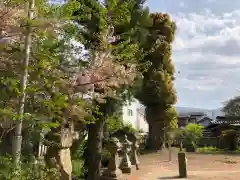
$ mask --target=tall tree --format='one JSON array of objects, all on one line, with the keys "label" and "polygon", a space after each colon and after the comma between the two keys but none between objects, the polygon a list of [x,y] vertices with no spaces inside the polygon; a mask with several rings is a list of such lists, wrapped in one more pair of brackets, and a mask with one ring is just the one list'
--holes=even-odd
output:
[{"label": "tall tree", "polygon": [[24,48],[25,50],[25,55],[22,64],[22,69],[23,69],[20,82],[20,93],[19,104],[18,117],[19,117],[16,122],[14,143],[13,144],[13,155],[16,165],[19,165],[20,157],[21,153],[22,137],[22,123],[23,119],[25,102],[26,94],[26,88],[28,81],[28,69],[31,50],[32,37],[31,32],[32,31],[30,23],[33,19],[35,6],[35,0],[29,0],[28,5],[29,3],[29,7],[26,9],[28,12],[28,21],[26,24],[25,46]]},{"label": "tall tree", "polygon": [[136,96],[142,104],[146,106],[146,119],[149,125],[149,135],[148,148],[156,150],[160,149],[164,145],[164,141],[167,129],[171,126],[176,126],[176,112],[173,106],[176,102],[176,94],[173,83],[175,70],[171,57],[172,50],[171,43],[173,42],[175,33],[176,27],[175,23],[171,20],[168,14],[160,13],[151,14],[152,25],[149,28],[149,34],[146,41],[143,45],[144,50],[147,52],[143,60],[144,62],[148,62],[149,65],[147,69],[143,74],[143,78],[140,86],[140,90],[138,91]]},{"label": "tall tree", "polygon": [[[95,97],[93,102],[99,109],[101,113],[95,113],[96,122],[89,124],[88,129],[87,157],[88,175],[88,180],[95,180],[99,179],[101,162],[102,148],[103,130],[105,122],[105,118],[113,113],[112,105],[112,101],[116,100],[116,95],[120,94],[132,83],[135,78],[135,73],[136,55],[139,51],[139,48],[137,38],[137,26],[140,22],[139,21],[142,17],[146,17],[147,13],[143,13],[136,16],[137,11],[142,8],[142,1],[129,1],[107,0],[102,4],[97,1],[84,0],[82,3],[82,9],[75,13],[79,15],[87,14],[85,19],[78,18],[78,23],[84,27],[82,35],[86,41],[85,46],[93,56],[90,56],[90,61],[94,63],[92,64],[101,63],[108,65],[103,68],[106,74],[106,68],[108,68],[110,62],[110,68],[113,70],[109,77],[102,83],[94,83],[94,97],[96,94],[100,96],[103,101]],[[123,89],[120,92],[119,89]],[[102,78],[103,74],[100,75]]]},{"label": "tall tree", "polygon": [[[18,135],[21,135],[22,131],[27,128],[30,132],[39,130],[43,128],[54,132],[60,136],[60,143],[65,139],[60,132],[68,132],[72,138],[72,127],[73,119],[76,121],[84,122],[84,108],[81,96],[74,96],[80,86],[85,86],[93,82],[88,82],[82,85],[74,83],[75,77],[84,66],[76,55],[82,49],[72,45],[71,41],[74,37],[74,29],[78,29],[73,25],[71,17],[67,16],[72,14],[73,9],[80,4],[73,1],[61,6],[50,5],[45,1],[36,1],[36,7],[34,12],[36,16],[34,20],[29,20],[27,24],[23,24],[19,26],[20,22],[16,23],[16,28],[13,29],[8,23],[5,30],[9,30],[8,34],[4,37],[3,46],[1,46],[1,57],[0,61],[1,67],[0,71],[1,75],[0,84],[2,88],[0,90],[2,95],[0,101],[1,124],[6,128],[6,122],[12,126],[12,120],[21,118],[20,123],[12,127],[17,129]],[[26,97],[24,112],[21,105],[21,116],[18,115],[19,103],[16,101],[23,91],[20,91],[20,78],[23,71],[22,59],[26,57],[29,59],[28,87],[22,86]],[[27,56],[23,56],[24,38],[29,38],[26,28],[32,28],[31,34],[33,42],[31,47],[26,48]],[[62,148],[56,149],[53,156],[57,157],[58,153]],[[20,1],[17,7],[21,9],[24,2]],[[21,148],[19,142],[17,151],[19,156]],[[25,14],[21,14],[19,19],[24,19]],[[59,139],[55,139],[54,143],[59,143]],[[64,31],[67,25],[69,31]],[[52,149],[52,146],[49,146],[48,151]],[[63,170],[61,162],[58,163]],[[7,10],[4,15],[10,13]],[[25,127],[21,130],[22,125]],[[26,70],[23,74],[26,75]]]}]

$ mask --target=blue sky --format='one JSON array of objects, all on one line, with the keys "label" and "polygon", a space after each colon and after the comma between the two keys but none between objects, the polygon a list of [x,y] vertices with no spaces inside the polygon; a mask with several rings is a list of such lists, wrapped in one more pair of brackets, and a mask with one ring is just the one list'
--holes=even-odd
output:
[{"label": "blue sky", "polygon": [[232,97],[240,94],[240,0],[232,0],[230,1],[222,0],[147,0],[147,4],[149,7],[151,12],[166,12],[170,14],[172,19],[176,21],[178,28],[174,44],[173,45],[173,57],[177,71],[181,73],[176,75],[176,86],[178,97],[178,106],[195,107],[214,109],[222,106],[222,103]]}]

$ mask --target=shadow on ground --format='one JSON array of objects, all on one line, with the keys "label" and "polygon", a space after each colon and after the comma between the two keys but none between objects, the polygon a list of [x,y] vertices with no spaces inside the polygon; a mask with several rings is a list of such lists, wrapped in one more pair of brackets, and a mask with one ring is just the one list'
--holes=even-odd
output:
[{"label": "shadow on ground", "polygon": [[159,177],[157,178],[158,180],[162,180],[167,179],[165,180],[170,179],[179,179],[181,177],[177,176],[168,176],[166,177]]}]

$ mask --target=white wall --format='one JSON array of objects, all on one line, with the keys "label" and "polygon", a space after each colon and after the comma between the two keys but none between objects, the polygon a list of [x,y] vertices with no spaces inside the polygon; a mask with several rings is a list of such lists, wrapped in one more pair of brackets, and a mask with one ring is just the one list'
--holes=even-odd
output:
[{"label": "white wall", "polygon": [[[140,114],[138,111],[140,104],[138,100],[134,100],[133,102],[127,103],[124,107],[123,105],[122,114],[123,122],[126,123],[131,123],[133,126],[135,128],[140,130],[140,129],[147,133],[148,131],[148,125],[146,121],[145,120],[144,114]],[[128,111],[128,110],[132,110],[132,116],[129,116]]]},{"label": "white wall", "polygon": [[[128,102],[127,105],[123,106],[122,113],[123,122],[126,123],[131,123],[135,129],[136,127],[137,129],[137,114],[138,102],[136,101],[132,102],[129,104]],[[132,116],[130,116],[129,117],[128,110],[132,110]]]},{"label": "white wall", "polygon": [[145,119],[145,115],[143,114],[138,113],[137,118],[138,125],[138,129],[144,130],[143,131],[144,133],[148,133],[149,132],[149,128],[148,124]]}]

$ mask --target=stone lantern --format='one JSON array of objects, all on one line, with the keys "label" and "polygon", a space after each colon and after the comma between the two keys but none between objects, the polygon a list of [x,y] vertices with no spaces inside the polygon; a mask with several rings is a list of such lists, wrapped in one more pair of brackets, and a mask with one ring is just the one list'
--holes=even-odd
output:
[{"label": "stone lantern", "polygon": [[127,135],[125,135],[125,138],[123,142],[123,156],[122,161],[120,166],[120,170],[121,169],[123,173],[131,173],[131,164],[128,153],[131,151],[131,146],[132,144],[129,140],[128,142]]},{"label": "stone lantern", "polygon": [[121,149],[121,144],[117,138],[113,137],[114,138],[110,138],[108,142],[106,147],[109,152],[111,153],[111,157],[109,161],[108,168],[104,171],[102,177],[101,175],[101,180],[117,180],[121,178],[122,174],[121,170],[118,167],[118,153]]},{"label": "stone lantern", "polygon": [[136,135],[134,135],[133,138],[132,144],[132,148],[131,159],[132,165],[135,165],[136,166],[136,170],[139,170],[139,165],[140,163],[138,157],[137,152],[139,148],[138,142],[137,141],[138,139]]}]

